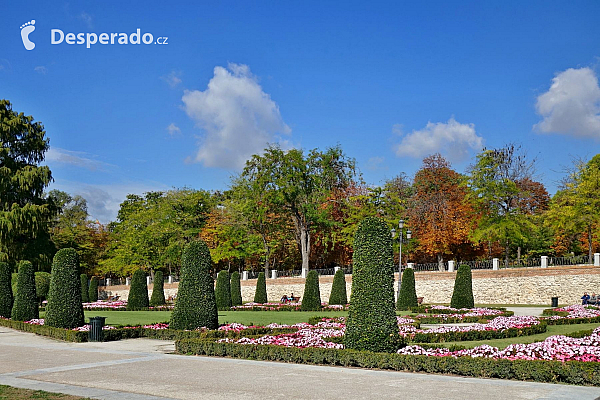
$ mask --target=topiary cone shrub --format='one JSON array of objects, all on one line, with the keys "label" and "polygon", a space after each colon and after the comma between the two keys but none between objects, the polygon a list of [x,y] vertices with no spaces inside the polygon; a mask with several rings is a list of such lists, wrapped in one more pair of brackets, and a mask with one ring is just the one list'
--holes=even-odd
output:
[{"label": "topiary cone shrub", "polygon": [[33,267],[30,261],[20,261],[18,268],[17,293],[15,297],[11,314],[11,319],[18,321],[26,321],[39,318],[39,311],[35,288],[35,280]]},{"label": "topiary cone shrub", "polygon": [[18,273],[12,273],[11,276],[11,285],[13,296],[13,300],[15,296],[16,298],[17,291]]},{"label": "topiary cone shrub", "polygon": [[380,218],[367,217],[358,226],[354,240],[353,269],[353,278],[349,314],[347,321],[344,344],[347,349],[366,350],[376,352],[395,352],[401,344],[394,306],[393,279],[393,255],[391,234],[387,225]]},{"label": "topiary cone shrub", "polygon": [[418,307],[418,303],[415,286],[415,281],[414,272],[412,268],[406,268],[402,274],[402,279],[400,291],[396,306],[397,310],[407,310],[413,307]]},{"label": "topiary cone shrub", "polygon": [[474,299],[472,287],[472,275],[470,267],[467,265],[460,265],[457,272],[450,306],[457,309],[464,308],[474,308]]},{"label": "topiary cone shrub", "polygon": [[162,271],[156,271],[154,275],[153,289],[151,298],[150,299],[149,305],[154,307],[164,305],[166,304],[165,296],[164,291],[164,277]]},{"label": "topiary cone shrub", "polygon": [[335,273],[333,281],[330,295],[329,300],[329,305],[345,305],[348,303],[347,298],[347,294],[345,276],[344,270],[340,269]]},{"label": "topiary cone shrub", "polygon": [[208,247],[204,241],[199,240],[187,244],[183,252],[181,264],[181,278],[176,303],[171,317],[170,328],[180,330],[192,330],[203,327],[210,329],[218,329],[218,315],[215,298],[214,287],[214,282],[209,272],[212,265],[212,261]]},{"label": "topiary cone shrub", "polygon": [[148,287],[147,286],[146,273],[141,269],[139,269],[134,272],[131,283],[129,294],[126,307],[127,311],[131,311],[147,309],[149,306]]},{"label": "topiary cone shrub", "polygon": [[11,269],[9,265],[4,262],[0,262],[0,317],[10,318],[13,305],[13,297],[11,281],[12,278],[11,273]]},{"label": "topiary cone shrub", "polygon": [[240,275],[238,271],[234,271],[231,276],[231,280],[230,284],[231,290],[231,300],[232,306],[237,306],[242,304],[241,286],[240,279]]},{"label": "topiary cone shrub", "polygon": [[256,303],[268,303],[267,296],[266,283],[265,274],[264,272],[260,272],[257,279],[256,288],[254,299],[255,304]]},{"label": "topiary cone shrub", "polygon": [[51,277],[51,273],[39,271],[34,274],[35,278],[36,290],[36,296],[40,305],[45,299],[47,299],[49,291]]},{"label": "topiary cone shrub", "polygon": [[81,274],[80,277],[81,291],[82,299],[82,303],[88,303],[89,301],[89,291],[88,278],[86,274]]},{"label": "topiary cone shrub", "polygon": [[321,303],[319,283],[319,276],[317,271],[313,270],[308,272],[305,282],[305,286],[303,296],[301,303],[301,311],[316,311],[321,309]]},{"label": "topiary cone shrub", "polygon": [[215,295],[217,307],[217,309],[225,311],[230,309],[232,304],[231,296],[230,277],[228,271],[223,270],[218,273],[215,291]]},{"label": "topiary cone shrub", "polygon": [[45,325],[59,328],[72,329],[84,325],[84,316],[81,292],[81,281],[79,273],[79,257],[76,251],[72,248],[66,248],[58,251],[55,255],[53,260],[49,293],[45,317]]},{"label": "topiary cone shrub", "polygon": [[89,302],[94,302],[98,301],[98,278],[96,277],[92,277],[90,281],[89,287],[88,298]]}]

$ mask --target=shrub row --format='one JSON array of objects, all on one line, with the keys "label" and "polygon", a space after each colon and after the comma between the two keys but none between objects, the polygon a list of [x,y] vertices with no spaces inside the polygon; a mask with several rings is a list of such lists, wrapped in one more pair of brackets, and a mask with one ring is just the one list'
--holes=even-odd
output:
[{"label": "shrub row", "polygon": [[420,372],[457,375],[474,377],[506,379],[594,386],[600,386],[600,363],[571,361],[563,363],[559,361],[523,360],[513,360],[461,357],[435,357],[412,355],[401,355],[394,353],[378,353],[346,349],[296,348],[270,345],[254,346],[230,343],[219,343],[209,339],[183,339],[176,341],[176,351],[180,354],[229,357],[246,359],[295,363],[380,369],[411,372]]},{"label": "shrub row", "polygon": [[588,323],[600,323],[600,316],[596,317],[584,318],[563,318],[555,320],[545,320],[545,322],[549,325],[568,325]]},{"label": "shrub row", "polygon": [[460,341],[475,341],[510,338],[523,336],[527,336],[546,332],[547,326],[544,322],[530,327],[520,328],[510,328],[503,331],[496,330],[478,331],[455,332],[439,333],[416,333],[411,340],[411,342],[428,343],[438,343]]},{"label": "shrub row", "polygon": [[[485,323],[488,321],[500,316],[506,317],[513,316],[514,312],[510,311],[506,311],[499,315],[489,316],[480,316],[456,317],[426,317],[418,318],[422,324],[432,324],[455,323]],[[415,316],[410,316],[411,318],[415,318]]]},{"label": "shrub row", "polygon": [[[459,310],[461,309],[431,309],[431,305],[422,305],[416,308],[411,308],[412,312],[420,314],[463,314],[467,313],[471,311],[471,309]],[[487,309],[498,310],[506,313],[510,313],[513,311],[507,311],[507,309],[503,307],[487,307]],[[506,316],[509,314],[503,314]],[[515,313],[511,314],[512,315]]]}]

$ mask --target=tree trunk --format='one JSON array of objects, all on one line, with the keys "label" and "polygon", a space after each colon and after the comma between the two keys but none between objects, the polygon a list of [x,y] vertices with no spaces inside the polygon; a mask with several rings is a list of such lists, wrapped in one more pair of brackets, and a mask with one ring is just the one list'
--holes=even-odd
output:
[{"label": "tree trunk", "polygon": [[520,266],[521,256],[521,246],[518,246],[517,251],[517,262]]},{"label": "tree trunk", "polygon": [[592,224],[588,225],[588,237],[589,263],[592,264],[593,264],[593,256],[592,237]]},{"label": "tree trunk", "polygon": [[443,256],[441,253],[437,255],[438,264],[438,268],[441,272],[445,271],[444,260],[443,261]]},{"label": "tree trunk", "polygon": [[265,236],[263,235],[261,236],[265,250],[265,262],[264,266],[265,276],[268,277],[270,264],[270,248],[267,241]]},{"label": "tree trunk", "polygon": [[509,264],[509,243],[507,239],[505,247],[505,268],[508,268]]},{"label": "tree trunk", "polygon": [[295,224],[296,237],[300,250],[302,258],[302,270],[308,271],[309,267],[310,247],[311,247],[310,238],[310,232],[308,224],[304,220],[300,214],[297,212],[293,214],[294,226]]}]

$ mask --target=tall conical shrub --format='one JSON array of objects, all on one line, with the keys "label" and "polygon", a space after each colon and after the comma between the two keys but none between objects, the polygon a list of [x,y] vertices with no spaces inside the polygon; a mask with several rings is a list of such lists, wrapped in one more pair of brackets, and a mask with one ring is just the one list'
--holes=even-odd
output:
[{"label": "tall conical shrub", "polygon": [[414,272],[412,268],[406,268],[402,274],[402,279],[400,291],[396,306],[397,310],[406,310],[412,307],[418,307],[418,303],[415,286],[415,281]]},{"label": "tall conical shrub", "polygon": [[344,270],[340,269],[335,273],[333,281],[330,295],[329,300],[329,305],[345,305],[348,303],[347,298],[347,291],[346,286],[345,275]]},{"label": "tall conical shrub", "polygon": [[474,308],[474,299],[472,287],[472,275],[470,267],[467,265],[460,265],[457,272],[455,282],[454,289],[451,300],[451,307],[459,309],[462,308]]},{"label": "tall conical shrub", "polygon": [[86,274],[81,274],[80,277],[81,290],[82,300],[83,303],[88,303],[89,301],[89,291],[88,278]]},{"label": "tall conical shrub", "polygon": [[98,278],[96,277],[92,277],[90,281],[89,287],[88,298],[89,302],[94,302],[98,301]]},{"label": "tall conical shrub", "polygon": [[153,289],[149,304],[154,307],[159,306],[166,304],[165,296],[164,291],[164,277],[162,271],[156,271],[154,275]]},{"label": "tall conical shrub", "polygon": [[231,298],[232,306],[237,306],[242,304],[241,286],[240,279],[240,275],[238,271],[234,271],[231,276],[231,280],[230,284],[231,290]]},{"label": "tall conical shrub", "polygon": [[12,273],[11,276],[11,285],[13,296],[13,300],[16,296],[17,292],[18,274],[19,273]]},{"label": "tall conical shrub", "polygon": [[41,271],[37,271],[34,275],[35,276],[36,290],[36,296],[39,303],[41,303],[47,299],[49,291],[51,275],[50,273]]},{"label": "tall conical shrub", "polygon": [[39,318],[39,311],[35,288],[35,282],[33,266],[30,261],[20,261],[18,268],[17,293],[15,297],[11,314],[11,319],[18,321],[26,321]]},{"label": "tall conical shrub", "polygon": [[51,279],[45,318],[45,325],[61,328],[72,329],[84,325],[84,316],[81,292],[81,281],[79,271],[79,257],[76,251],[72,248],[67,248],[59,250],[55,255],[52,266]]},{"label": "tall conical shrub", "polygon": [[401,345],[394,306],[393,279],[393,255],[391,234],[387,225],[380,219],[372,217],[367,217],[359,224],[354,239],[353,272],[352,292],[344,342],[346,348],[379,352],[395,352]]},{"label": "tall conical shrub", "polygon": [[146,277],[146,273],[141,269],[139,269],[134,272],[131,283],[126,309],[130,311],[146,309],[149,307],[149,302],[147,282]]},{"label": "tall conical shrub", "polygon": [[212,263],[209,249],[204,241],[200,240],[187,244],[182,254],[181,278],[177,297],[169,328],[181,330],[187,329],[192,330],[202,327],[213,329],[218,328],[218,315],[215,298],[214,287],[214,282],[210,274]]},{"label": "tall conical shrub", "polygon": [[316,311],[321,309],[321,303],[319,281],[319,276],[317,271],[313,270],[308,272],[306,278],[304,291],[301,303],[301,311]]},{"label": "tall conical shrub", "polygon": [[223,310],[225,311],[230,309],[232,304],[231,297],[230,277],[228,271],[223,270],[218,273],[217,278],[216,284],[215,293],[216,302],[218,310]]},{"label": "tall conical shrub", "polygon": [[254,299],[254,302],[263,304],[268,302],[267,297],[266,281],[264,272],[260,272],[257,279],[256,288]]},{"label": "tall conical shrub", "polygon": [[11,269],[9,265],[4,262],[0,262],[0,317],[10,318],[13,305],[13,296],[11,284]]}]

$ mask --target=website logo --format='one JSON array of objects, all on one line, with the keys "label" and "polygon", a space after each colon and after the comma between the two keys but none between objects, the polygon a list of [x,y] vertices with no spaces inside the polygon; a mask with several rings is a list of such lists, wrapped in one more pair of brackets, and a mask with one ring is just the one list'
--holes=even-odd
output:
[{"label": "website logo", "polygon": [[35,43],[33,42],[29,39],[29,35],[35,30],[35,20],[31,20],[20,27],[21,31],[21,36],[23,44],[26,50],[33,50],[35,47]]}]

